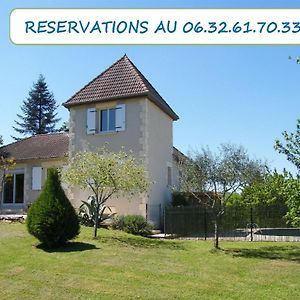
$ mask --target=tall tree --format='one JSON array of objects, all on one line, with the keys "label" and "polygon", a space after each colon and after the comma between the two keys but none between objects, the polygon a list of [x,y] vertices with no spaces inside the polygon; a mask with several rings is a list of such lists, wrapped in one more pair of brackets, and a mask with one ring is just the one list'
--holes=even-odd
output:
[{"label": "tall tree", "polygon": [[300,119],[298,119],[295,133],[289,133],[285,130],[282,134],[284,141],[276,140],[274,148],[280,153],[282,153],[286,155],[288,161],[289,161],[295,165],[300,172]]},{"label": "tall tree", "polygon": [[60,132],[69,132],[69,122],[67,121],[65,121],[58,130]]},{"label": "tall tree", "polygon": [[181,191],[190,193],[203,205],[209,208],[212,212],[212,217],[214,221],[215,229],[214,247],[219,248],[219,225],[220,219],[225,209],[226,204],[228,203],[235,193],[241,191],[244,187],[261,178],[262,174],[264,173],[265,167],[259,160],[250,159],[245,149],[231,144],[222,144],[217,154],[212,153],[208,148],[204,148],[200,151],[196,151],[189,159],[186,159],[180,163],[181,175],[181,184],[180,182]]},{"label": "tall tree", "polygon": [[[53,93],[49,91],[44,75],[40,75],[36,83],[34,83],[33,88],[29,92],[27,99],[23,101],[23,105],[21,107],[22,114],[16,114],[20,121],[14,121],[19,127],[13,127],[16,132],[24,136],[29,135],[43,134],[45,133],[54,132],[56,124],[60,119],[55,117],[57,116],[56,110],[58,106],[55,101]],[[21,138],[12,137],[17,140]]]}]

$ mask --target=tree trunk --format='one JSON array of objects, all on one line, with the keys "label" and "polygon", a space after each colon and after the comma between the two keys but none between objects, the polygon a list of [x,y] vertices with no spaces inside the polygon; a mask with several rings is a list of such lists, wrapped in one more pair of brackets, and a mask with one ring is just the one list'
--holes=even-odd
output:
[{"label": "tree trunk", "polygon": [[99,209],[98,204],[96,210],[95,214],[95,218],[94,231],[94,238],[98,237],[97,236],[98,223],[99,215]]},{"label": "tree trunk", "polygon": [[216,217],[214,227],[214,248],[219,249],[219,230],[218,217]]},{"label": "tree trunk", "polygon": [[94,238],[98,237],[97,236],[97,225],[95,222],[94,229]]}]

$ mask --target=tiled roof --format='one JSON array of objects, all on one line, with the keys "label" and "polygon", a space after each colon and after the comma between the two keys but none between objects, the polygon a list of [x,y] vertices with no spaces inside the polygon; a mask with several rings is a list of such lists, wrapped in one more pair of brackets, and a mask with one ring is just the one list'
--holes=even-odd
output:
[{"label": "tiled roof", "polygon": [[158,106],[174,120],[178,119],[177,115],[143,75],[130,60],[125,54],[124,56],[98,76],[91,81],[80,90],[67,101],[63,104],[67,108],[74,105],[99,102],[100,101],[106,101],[114,99],[126,98],[145,95]]},{"label": "tiled roof", "polygon": [[173,160],[176,162],[181,162],[189,158],[174,146],[173,147]]},{"label": "tiled roof", "polygon": [[42,134],[33,136],[7,145],[0,148],[0,155],[3,155],[7,157],[12,157],[16,159],[16,161],[20,161],[34,159],[41,159],[62,158],[68,156],[69,139],[69,135],[66,133],[53,133],[51,134]]}]

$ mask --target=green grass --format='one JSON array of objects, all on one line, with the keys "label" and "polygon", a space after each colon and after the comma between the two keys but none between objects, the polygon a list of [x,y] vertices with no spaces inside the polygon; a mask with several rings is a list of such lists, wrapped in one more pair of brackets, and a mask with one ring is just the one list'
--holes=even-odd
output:
[{"label": "green grass", "polygon": [[143,238],[116,231],[106,230],[99,230],[99,240],[92,239],[92,228],[82,228],[79,238],[64,248],[48,251],[42,248],[34,238],[28,235],[24,224],[10,224],[0,223],[0,299],[139,299],[280,299],[300,299],[300,243],[268,242],[221,242],[222,251],[212,251],[212,243],[201,241],[178,241],[170,240],[162,241]]}]

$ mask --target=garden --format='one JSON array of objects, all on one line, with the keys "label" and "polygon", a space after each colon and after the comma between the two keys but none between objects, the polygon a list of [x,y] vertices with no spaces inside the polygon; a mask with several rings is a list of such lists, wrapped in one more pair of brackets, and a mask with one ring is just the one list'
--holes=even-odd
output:
[{"label": "garden", "polygon": [[116,230],[99,229],[97,240],[92,237],[92,228],[82,226],[78,237],[61,248],[46,249],[35,239],[27,233],[25,225],[18,223],[0,223],[0,299],[7,299],[170,299],[290,299],[299,299],[300,295],[300,244],[280,242],[234,242],[222,241],[220,250],[212,250],[211,241],[164,240],[156,240],[129,234]]},{"label": "garden", "polygon": [[[75,211],[68,201],[60,185],[60,176],[56,170],[50,170],[43,190],[39,197],[30,208],[26,223],[14,223],[0,222],[0,299],[112,299],[116,298],[125,299],[239,299],[285,299],[296,299],[300,297],[300,289],[298,283],[300,279],[300,244],[291,242],[238,242],[222,241],[220,248],[213,248],[211,241],[179,240],[156,239],[142,236],[144,232],[134,231],[135,224],[142,224],[142,229],[147,229],[147,222],[132,216],[127,218],[121,217],[115,219],[114,229],[99,228],[95,222],[101,214],[101,205],[96,206],[98,217],[93,216],[94,228],[80,225]],[[97,227],[97,237],[93,234]],[[137,234],[133,235],[125,230]]]}]

